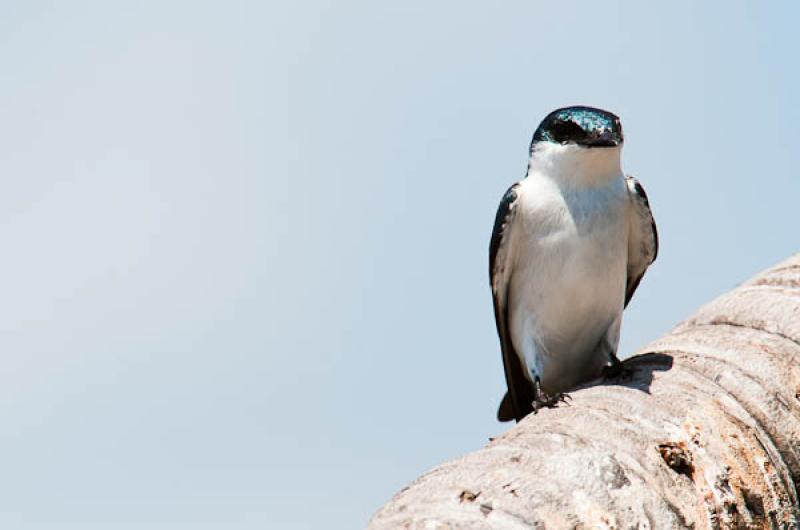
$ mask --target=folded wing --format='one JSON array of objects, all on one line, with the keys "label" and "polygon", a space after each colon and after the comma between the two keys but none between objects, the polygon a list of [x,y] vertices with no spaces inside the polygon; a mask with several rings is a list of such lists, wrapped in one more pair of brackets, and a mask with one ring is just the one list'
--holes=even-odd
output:
[{"label": "folded wing", "polygon": [[494,313],[503,356],[508,393],[502,400],[497,416],[500,421],[520,420],[533,410],[534,390],[532,384],[525,375],[525,368],[512,343],[509,327],[509,288],[513,270],[513,254],[511,233],[514,229],[515,214],[519,196],[519,182],[510,187],[502,198],[496,217],[490,243],[490,256],[489,271],[494,304]]},{"label": "folded wing", "polygon": [[637,180],[631,176],[626,176],[626,182],[630,199],[631,213],[629,220],[628,255],[625,306],[627,306],[649,265],[655,261],[658,251],[658,238],[656,226],[645,190]]}]

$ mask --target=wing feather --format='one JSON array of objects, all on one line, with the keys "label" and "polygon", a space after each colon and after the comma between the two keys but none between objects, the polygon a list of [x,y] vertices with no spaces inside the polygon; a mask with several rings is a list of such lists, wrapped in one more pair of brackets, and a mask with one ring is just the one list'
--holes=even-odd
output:
[{"label": "wing feather", "polygon": [[658,236],[656,226],[646,192],[639,182],[633,176],[626,176],[626,182],[631,203],[631,215],[629,219],[628,256],[625,302],[626,308],[648,267],[655,261],[658,253]]},{"label": "wing feather", "polygon": [[[498,411],[499,421],[520,420],[532,411],[532,402],[534,398],[534,391],[532,385],[525,375],[525,368],[512,343],[509,327],[509,286],[513,274],[512,243],[511,233],[513,229],[517,203],[519,198],[519,183],[515,183],[506,192],[499,205],[490,242],[489,271],[494,304],[494,311],[498,334],[500,339],[508,391],[508,395],[504,398]],[[508,406],[509,400],[511,405],[511,412]]]}]

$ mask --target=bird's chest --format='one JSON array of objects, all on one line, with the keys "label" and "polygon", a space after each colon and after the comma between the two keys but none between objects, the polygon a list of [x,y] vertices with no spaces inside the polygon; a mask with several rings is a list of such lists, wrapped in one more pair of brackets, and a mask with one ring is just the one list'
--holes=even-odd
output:
[{"label": "bird's chest", "polygon": [[613,312],[623,301],[627,255],[627,239],[625,197],[613,183],[608,186],[589,190],[562,192],[545,186],[535,190],[525,190],[520,206],[520,230],[515,242],[518,251],[515,269],[521,273],[514,281],[514,289],[532,304],[530,310],[540,314],[541,320],[564,322],[575,320],[585,321],[588,316],[604,318],[604,314]]},{"label": "bird's chest", "polygon": [[519,257],[536,262],[541,260],[558,267],[573,267],[595,269],[594,265],[606,264],[610,261],[624,258],[627,241],[625,196],[617,190],[618,186],[611,185],[588,190],[561,192],[544,187],[537,190],[529,190],[521,197],[519,242],[522,251]]}]

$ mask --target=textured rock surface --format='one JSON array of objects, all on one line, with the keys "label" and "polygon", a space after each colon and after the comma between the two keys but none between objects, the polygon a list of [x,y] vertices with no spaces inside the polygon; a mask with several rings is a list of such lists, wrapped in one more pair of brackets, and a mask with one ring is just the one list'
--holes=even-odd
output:
[{"label": "textured rock surface", "polygon": [[705,306],[686,321],[624,363],[634,369],[633,379],[617,385],[596,382],[572,393],[571,405],[544,410],[527,418],[481,450],[436,467],[402,490],[373,517],[370,528],[509,528],[606,528],[610,529],[649,528],[799,528],[800,512],[795,484],[800,478],[800,258],[798,254]]}]

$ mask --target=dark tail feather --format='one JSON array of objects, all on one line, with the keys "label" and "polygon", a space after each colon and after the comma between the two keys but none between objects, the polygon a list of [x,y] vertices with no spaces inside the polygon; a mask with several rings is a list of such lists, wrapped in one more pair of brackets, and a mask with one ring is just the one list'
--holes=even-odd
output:
[{"label": "dark tail feather", "polygon": [[500,422],[504,422],[511,421],[516,419],[513,403],[511,398],[510,393],[507,392],[502,399],[497,414],[497,418]]}]

